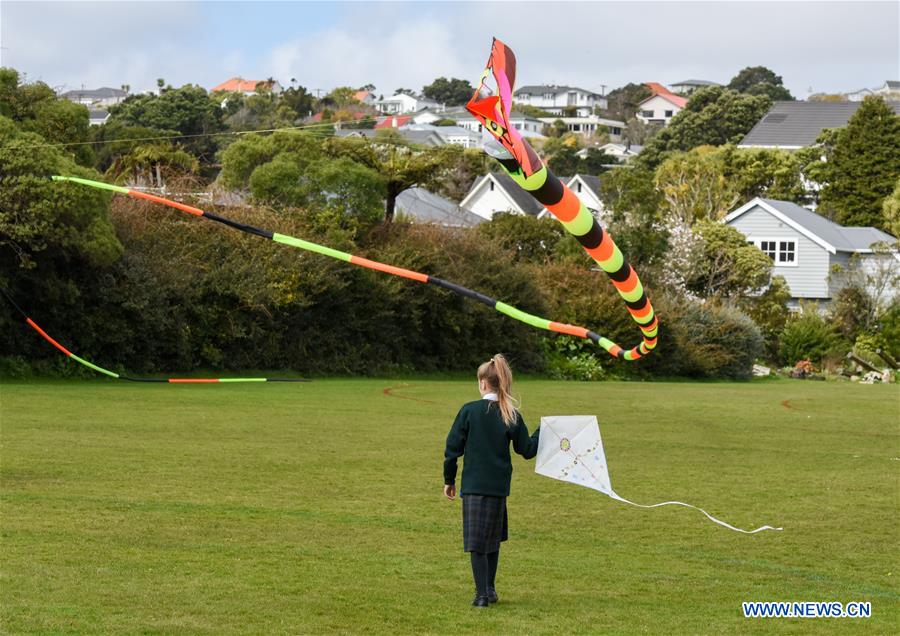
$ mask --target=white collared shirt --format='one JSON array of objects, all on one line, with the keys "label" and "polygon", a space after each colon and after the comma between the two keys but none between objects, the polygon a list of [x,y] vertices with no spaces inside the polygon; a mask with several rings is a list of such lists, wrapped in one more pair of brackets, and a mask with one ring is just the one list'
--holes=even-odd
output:
[{"label": "white collared shirt", "polygon": [[498,397],[496,393],[490,392],[485,394],[484,394],[482,399],[494,401],[498,401]]}]

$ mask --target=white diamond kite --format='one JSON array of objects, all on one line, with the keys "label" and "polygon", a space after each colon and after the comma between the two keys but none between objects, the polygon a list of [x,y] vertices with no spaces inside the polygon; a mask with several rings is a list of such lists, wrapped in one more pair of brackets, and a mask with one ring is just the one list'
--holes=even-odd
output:
[{"label": "white diamond kite", "polygon": [[637,504],[621,497],[612,489],[598,423],[596,416],[554,416],[541,418],[541,430],[535,468],[535,473],[597,490],[616,500],[643,508],[653,508],[668,505],[678,505],[698,510],[713,522],[735,531],[750,534],[766,530],[783,530],[768,525],[749,531],[738,528],[713,517],[703,509],[679,501],[670,501],[649,505]]}]

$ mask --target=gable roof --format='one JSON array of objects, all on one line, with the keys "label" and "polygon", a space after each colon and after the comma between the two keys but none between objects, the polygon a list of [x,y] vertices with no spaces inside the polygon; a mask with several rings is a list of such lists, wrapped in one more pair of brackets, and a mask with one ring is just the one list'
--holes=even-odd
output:
[{"label": "gable roof", "polygon": [[683,109],[689,99],[671,92],[667,87],[655,82],[649,82],[644,84],[654,93],[649,97],[641,101],[638,106],[656,97],[660,97]]},{"label": "gable roof", "polygon": [[718,83],[710,81],[705,80],[689,79],[690,80],[685,80],[671,84],[671,86],[696,86],[700,87],[713,86],[721,86]]},{"label": "gable roof", "polygon": [[808,209],[791,202],[757,197],[725,216],[724,222],[730,223],[748,211],[759,206],[831,253],[841,252],[860,253],[871,253],[871,244],[878,242],[892,243],[897,239],[886,233],[872,227],[844,227]]},{"label": "gable roof", "polygon": [[91,98],[95,99],[122,98],[127,97],[128,93],[122,90],[108,87],[102,87],[97,89],[70,90],[61,94],[60,97],[68,99],[77,98]]},{"label": "gable roof", "polygon": [[[768,147],[799,148],[813,145],[821,132],[828,128],[837,128],[845,126],[860,106],[862,102],[827,102],[781,101],[774,104],[763,118],[752,128],[738,145],[742,147]],[[896,114],[900,114],[900,102],[887,102]]]},{"label": "gable roof", "polygon": [[576,180],[580,180],[591,192],[595,197],[600,198],[600,181],[599,177],[593,175],[577,173],[566,184],[571,188]]},{"label": "gable roof", "polygon": [[[374,129],[393,128],[399,128],[405,126],[412,119],[413,115],[391,115],[383,118],[376,123]],[[394,125],[394,120],[396,120],[396,125]]]},{"label": "gable roof", "polygon": [[471,227],[486,221],[482,217],[462,208],[458,205],[447,199],[420,187],[415,187],[403,191],[397,196],[396,203],[397,209],[402,215],[423,223],[434,223],[454,227]]},{"label": "gable roof", "polygon": [[468,201],[481,187],[488,180],[493,180],[497,186],[504,192],[518,209],[519,212],[533,216],[538,216],[544,207],[532,196],[518,185],[509,175],[504,172],[494,172],[479,177],[473,184],[469,192],[460,204],[464,209]]}]

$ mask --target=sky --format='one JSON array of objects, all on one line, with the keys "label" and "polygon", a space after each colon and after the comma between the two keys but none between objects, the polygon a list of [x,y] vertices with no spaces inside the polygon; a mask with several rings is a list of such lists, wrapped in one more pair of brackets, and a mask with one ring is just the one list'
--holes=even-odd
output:
[{"label": "sky", "polygon": [[377,94],[390,95],[398,86],[418,90],[439,76],[464,78],[475,84],[488,57],[492,35],[500,38],[515,51],[518,62],[518,85],[556,83],[605,92],[629,82],[654,81],[669,84],[690,78],[726,83],[743,67],[762,65],[774,70],[798,99],[814,92],[844,92],[900,79],[900,2],[515,2],[101,2],[16,2],[0,0],[0,63],[60,90],[129,85],[133,91],[155,89],[157,77],[176,87],[190,82],[209,89],[235,75],[251,79],[277,78],[286,88],[293,80],[312,91],[374,83]]}]

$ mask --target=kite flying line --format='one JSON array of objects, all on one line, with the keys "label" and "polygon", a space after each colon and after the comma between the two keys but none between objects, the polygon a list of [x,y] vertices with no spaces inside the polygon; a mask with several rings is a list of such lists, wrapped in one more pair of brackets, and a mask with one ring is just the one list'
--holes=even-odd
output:
[{"label": "kite flying line", "polygon": [[89,361],[78,356],[59,343],[47,333],[19,307],[4,289],[0,287],[0,291],[7,300],[25,319],[26,323],[48,342],[69,358],[78,363],[95,371],[113,378],[127,381],[138,382],[168,383],[172,384],[219,383],[275,382],[309,382],[305,379],[279,378],[167,378],[137,378],[118,374],[94,364]]},{"label": "kite flying line", "polygon": [[[510,176],[525,190],[550,211],[579,242],[585,250],[607,274],[626,304],[628,310],[642,332],[643,340],[638,346],[626,351],[614,344],[608,348],[601,344],[611,355],[628,360],[636,360],[652,351],[657,345],[658,322],[652,306],[634,269],[627,262],[609,234],[604,231],[588,209],[569,188],[554,175],[510,122],[510,113],[516,69],[516,61],[512,50],[499,40],[494,38],[490,55],[478,87],[466,107],[481,123],[483,128],[496,140],[494,149],[485,144],[486,151],[497,159]],[[499,96],[486,84],[489,75],[493,75]]]},{"label": "kite flying line", "polygon": [[[359,266],[422,283],[435,285],[454,293],[480,302],[503,314],[536,328],[591,340],[615,357],[628,360],[635,360],[641,356],[625,350],[610,340],[586,328],[553,321],[530,314],[508,304],[462,286],[430,275],[371,260],[301,239],[240,223],[198,208],[141,191],[77,177],[53,176],[53,180],[74,183],[150,201],[173,208],[194,216],[205,218],[253,235]],[[654,333],[656,328],[654,319],[652,326]]]}]

